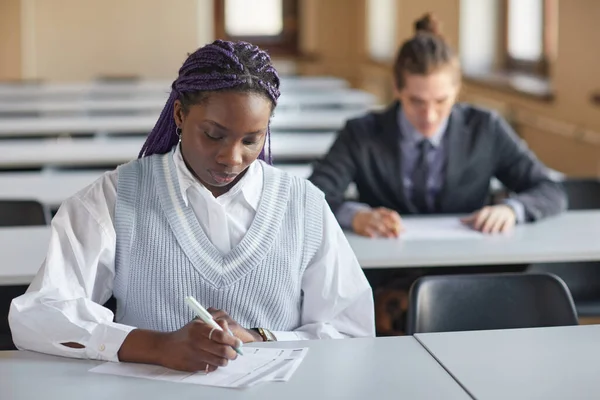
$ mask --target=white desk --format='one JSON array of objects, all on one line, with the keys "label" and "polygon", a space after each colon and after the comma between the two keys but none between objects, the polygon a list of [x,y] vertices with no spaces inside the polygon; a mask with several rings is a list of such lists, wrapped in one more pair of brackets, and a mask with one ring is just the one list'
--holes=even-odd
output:
[{"label": "white desk", "polygon": [[50,237],[50,227],[16,227],[14,228],[0,228],[0,286],[13,285],[29,285],[40,267],[46,255]]},{"label": "white desk", "polygon": [[[6,173],[0,173],[0,199],[33,199],[41,202],[55,209],[65,200],[73,195],[77,192],[101,177],[104,171],[98,170],[77,170],[73,171],[16,172]],[[310,174],[312,170],[311,166],[307,164],[295,165],[278,165],[277,167],[289,173],[306,179]]]},{"label": "white desk", "polygon": [[[579,212],[574,211],[545,222],[519,227],[511,237],[490,237],[482,239],[432,240],[415,240],[403,242],[399,239],[374,239],[360,238],[351,233],[346,233],[349,241],[363,269],[383,267],[392,268],[412,268],[442,266],[496,265],[501,264],[547,262],[592,261],[600,260],[600,211]],[[29,284],[36,273],[44,257],[48,244],[49,227],[28,227],[26,228],[0,228],[0,252],[3,260],[0,264],[0,284]]]},{"label": "white desk", "polygon": [[[8,98],[13,99],[23,96],[43,97],[54,98],[68,96],[95,95],[110,96],[151,93],[168,93],[171,88],[172,80],[148,80],[135,82],[86,82],[64,83],[21,84],[0,84],[0,98]],[[326,76],[301,76],[289,77],[281,77],[280,91],[323,91],[344,89],[349,87],[348,82],[341,78]]]},{"label": "white desk", "polygon": [[[54,117],[26,118],[14,118],[0,119],[0,136],[51,135],[49,136],[69,134],[75,135],[84,134],[110,133],[114,134],[125,133],[137,133],[147,135],[153,128],[157,120],[156,116],[139,115],[134,116]],[[271,122],[272,131],[291,130],[334,131],[342,128],[347,120],[361,115],[361,113],[354,110],[313,110],[302,112],[275,112]]]},{"label": "white desk", "polygon": [[472,239],[405,241],[401,239],[368,239],[348,232],[347,236],[363,268],[373,268],[384,267],[393,268],[416,267],[453,266],[521,264],[547,262],[588,261],[600,261],[600,211],[571,211],[554,218],[550,218],[536,223],[517,226],[511,234],[490,236]]},{"label": "white desk", "polygon": [[326,399],[362,400],[372,398],[380,400],[396,399],[427,400],[435,399],[454,400],[470,400],[469,396],[412,336],[395,338],[350,339],[295,342],[279,342],[273,345],[280,347],[311,347],[304,360],[288,383],[267,383],[246,390],[217,388],[97,374],[87,372],[99,362],[54,357],[27,352],[0,352],[0,378],[4,383],[0,385],[0,398],[8,400],[30,400],[34,399],[53,400],[79,399],[94,400],[129,400],[133,398],[148,400],[187,399],[260,400],[283,399],[287,400]]},{"label": "white desk", "polygon": [[419,334],[415,336],[473,397],[479,400],[530,400],[597,399],[600,394],[600,325],[591,326],[584,326],[488,331]]},{"label": "white desk", "polygon": [[[58,99],[12,100],[8,98],[0,98],[0,115],[4,114],[59,113],[116,112],[123,112],[127,111],[136,112],[142,111],[152,113],[157,117],[165,105],[168,95],[164,93],[146,95],[135,95],[131,98],[102,99],[91,99],[87,97],[68,99]],[[349,108],[367,108],[377,103],[374,95],[360,90],[348,89],[331,91],[283,93],[279,99],[277,109],[281,110],[289,108],[321,108],[326,107]]]},{"label": "white desk", "polygon": [[[97,165],[106,166],[115,166],[136,159],[147,137],[111,137],[109,138],[87,138],[40,140],[13,140],[0,143],[0,168],[10,169],[25,168],[40,168],[58,166],[67,167],[71,166],[92,167]],[[311,133],[272,133],[271,138],[271,149],[274,161],[298,160],[307,161],[312,161],[325,155],[333,143],[336,137],[335,132]]]},{"label": "white desk", "polygon": [[52,208],[57,209],[64,200],[70,197],[100,177],[104,172],[97,170],[87,171],[74,171],[62,172],[64,171],[4,172],[0,173],[0,199],[33,199],[47,205]]},{"label": "white desk", "polygon": [[[0,199],[35,199],[47,205],[52,209],[57,209],[63,201],[94,181],[103,174],[103,170],[82,170],[64,171],[59,170],[55,171],[0,172]],[[275,166],[298,177],[308,178],[312,171],[311,164],[284,164]],[[345,194],[349,198],[356,198],[357,194],[356,186],[352,183]]]}]

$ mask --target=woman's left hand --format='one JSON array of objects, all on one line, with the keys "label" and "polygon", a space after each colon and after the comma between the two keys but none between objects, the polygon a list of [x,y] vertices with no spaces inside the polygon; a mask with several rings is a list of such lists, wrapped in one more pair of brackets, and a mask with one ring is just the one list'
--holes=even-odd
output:
[{"label": "woman's left hand", "polygon": [[262,341],[262,338],[258,332],[245,328],[240,325],[235,321],[223,310],[217,309],[211,307],[206,310],[212,315],[215,320],[225,320],[227,323],[232,334],[241,340],[243,343],[256,342]]}]

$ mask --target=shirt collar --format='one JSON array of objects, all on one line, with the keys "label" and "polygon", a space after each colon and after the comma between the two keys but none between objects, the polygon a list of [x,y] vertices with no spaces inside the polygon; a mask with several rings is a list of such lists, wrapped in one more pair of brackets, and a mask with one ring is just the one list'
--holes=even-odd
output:
[{"label": "shirt collar", "polygon": [[414,143],[418,143],[425,139],[429,140],[433,147],[438,147],[442,141],[448,125],[448,117],[444,119],[442,123],[436,132],[431,138],[427,138],[418,131],[414,127],[407,119],[401,106],[398,113],[398,125],[399,125],[403,141]]},{"label": "shirt collar", "polygon": [[[263,170],[262,162],[257,160],[249,166],[244,176],[226,193],[218,197],[216,200],[223,205],[227,204],[241,194],[248,204],[256,211],[257,211],[262,191],[263,181]],[[173,158],[175,165],[182,197],[186,206],[189,206],[188,190],[198,190],[206,199],[215,199],[212,194],[190,171],[184,161],[181,152],[179,143],[173,154]]]}]

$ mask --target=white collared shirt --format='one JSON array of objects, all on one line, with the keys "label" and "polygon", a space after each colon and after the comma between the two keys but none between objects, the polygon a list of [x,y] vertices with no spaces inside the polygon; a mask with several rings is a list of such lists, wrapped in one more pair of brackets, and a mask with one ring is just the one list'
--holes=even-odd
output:
[{"label": "white collared shirt", "polygon": [[[115,271],[116,232],[114,228],[117,176],[116,170],[104,174],[101,178],[63,203],[52,222],[50,242],[46,258],[27,292],[12,302],[9,317],[13,340],[18,348],[70,357],[118,361],[117,353],[129,332],[136,328],[113,322],[114,314],[102,306],[111,296]],[[375,336],[374,313],[372,291],[345,236],[327,205],[324,209],[323,242],[304,274],[302,281],[303,303],[300,327],[292,332],[274,332],[278,340],[289,340]],[[255,161],[236,185],[225,194],[216,198],[189,172],[178,148],[173,154],[183,198],[192,208],[201,225],[214,245],[223,252],[227,252],[238,244],[252,223],[261,196],[263,184],[262,164]],[[60,344],[69,342],[79,343],[85,348],[75,349]]]}]

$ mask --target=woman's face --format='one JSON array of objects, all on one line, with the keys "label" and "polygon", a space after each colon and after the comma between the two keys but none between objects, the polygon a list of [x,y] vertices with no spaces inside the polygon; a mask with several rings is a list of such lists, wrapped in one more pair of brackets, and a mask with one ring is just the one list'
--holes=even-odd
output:
[{"label": "woman's face", "polygon": [[443,122],[450,114],[455,103],[459,90],[459,84],[457,80],[455,72],[450,68],[444,68],[427,75],[415,75],[406,73],[404,78],[405,84],[403,88],[396,91],[396,97],[401,101],[403,111],[406,117],[416,130],[426,137],[433,137],[439,129]]},{"label": "woman's face", "polygon": [[263,149],[271,113],[272,102],[264,96],[256,93],[226,91],[213,93],[200,104],[193,105],[185,113],[179,100],[175,102],[174,114],[177,126],[182,130],[181,139],[181,151],[186,164],[200,182],[217,197],[225,193],[242,177],[249,165],[257,159]]}]

